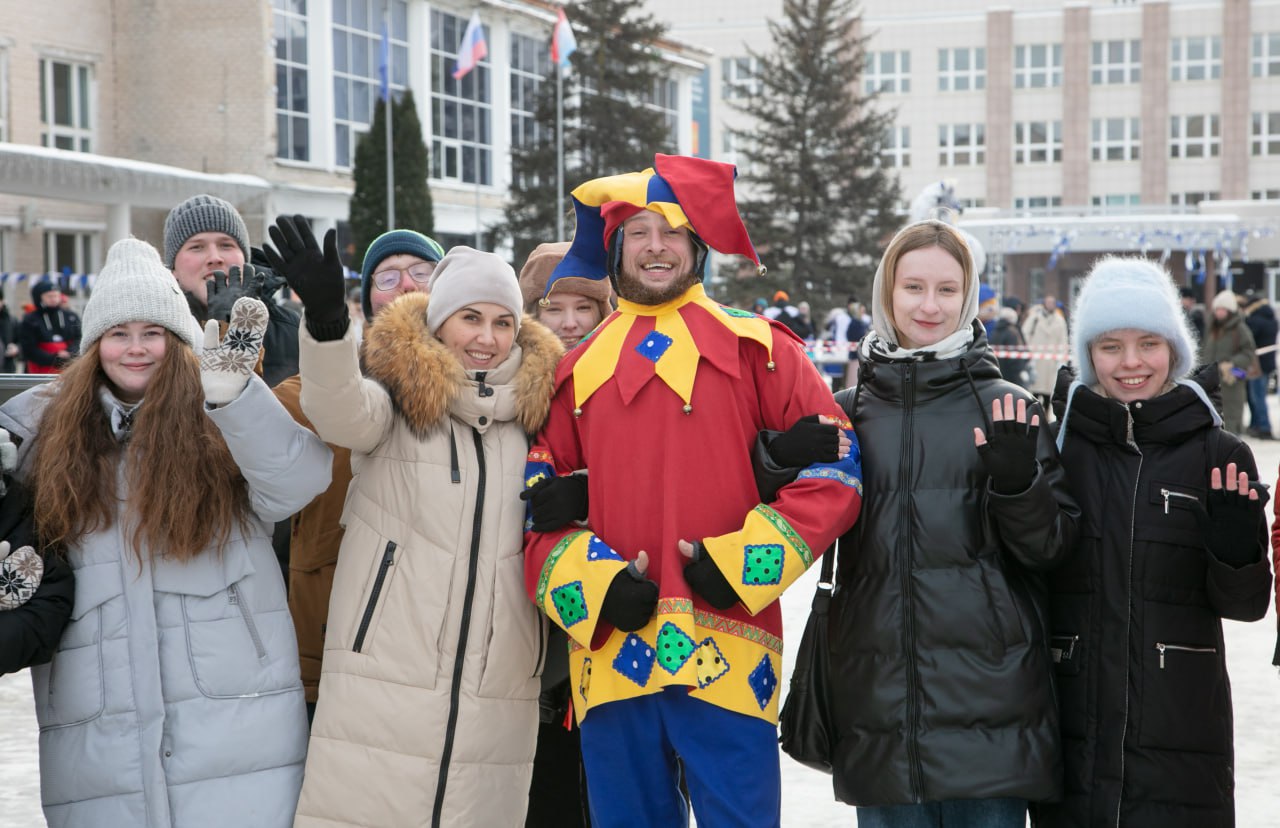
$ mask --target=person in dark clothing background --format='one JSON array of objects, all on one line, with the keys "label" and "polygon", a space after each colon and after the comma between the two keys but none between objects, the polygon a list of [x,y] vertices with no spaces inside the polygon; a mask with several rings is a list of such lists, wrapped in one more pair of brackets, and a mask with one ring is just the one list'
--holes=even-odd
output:
[{"label": "person in dark clothing background", "polygon": [[1195,335],[1196,343],[1203,342],[1205,331],[1205,315],[1203,305],[1197,302],[1197,294],[1194,288],[1184,286],[1179,290],[1181,308],[1184,316]]},{"label": "person in dark clothing background", "polygon": [[41,281],[32,287],[32,298],[36,308],[26,315],[21,323],[20,338],[22,356],[26,363],[26,372],[32,374],[46,374],[59,373],[69,360],[78,353],[81,334],[81,321],[77,313],[63,307],[62,294],[55,282]]},{"label": "person in dark clothing background", "polygon": [[1275,312],[1267,297],[1250,290],[1246,295],[1242,312],[1245,316],[1245,321],[1254,338],[1258,353],[1261,376],[1246,380],[1247,403],[1250,413],[1250,422],[1246,434],[1258,439],[1273,439],[1267,401],[1269,384],[1276,368],[1276,355],[1273,349],[1276,343],[1278,326]]},{"label": "person in dark clothing background", "polygon": [[[1018,322],[1018,312],[1014,307],[1005,306],[1000,309],[995,328],[990,338],[990,342],[993,348],[1016,349],[1026,350],[1027,345]],[[1001,354],[998,358],[1002,377],[1025,388],[1029,387],[1029,358]]]},{"label": "person in dark clothing background", "polygon": [[17,369],[16,363],[21,351],[19,341],[20,328],[19,323],[10,314],[3,296],[4,292],[0,291],[0,372],[7,373],[15,373]]},{"label": "person in dark clothing background", "polygon": [[1096,264],[1078,296],[1072,318],[1071,353],[1078,379],[1067,367],[1060,371],[1053,403],[1059,408],[1061,463],[1087,528],[1062,567],[1048,574],[1051,628],[1065,760],[1064,799],[1036,806],[1035,824],[1044,828],[1115,825],[1131,828],[1229,828],[1235,824],[1232,702],[1221,620],[1256,621],[1267,612],[1272,580],[1266,552],[1265,502],[1253,456],[1245,443],[1225,429],[1212,401],[1220,374],[1212,363],[1194,375],[1195,345],[1168,273],[1147,259],[1110,257]]}]

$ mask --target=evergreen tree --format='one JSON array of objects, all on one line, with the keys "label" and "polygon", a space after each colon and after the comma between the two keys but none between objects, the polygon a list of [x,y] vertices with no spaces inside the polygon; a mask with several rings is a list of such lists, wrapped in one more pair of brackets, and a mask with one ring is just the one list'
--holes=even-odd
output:
[{"label": "evergreen tree", "polygon": [[386,204],[386,128],[385,105],[379,102],[368,132],[359,138],[355,151],[353,171],[354,191],[351,199],[349,220],[355,252],[352,266],[358,270],[365,250],[376,237],[390,229],[411,229],[430,236],[434,233],[433,205],[428,182],[429,169],[428,153],[412,92],[406,91],[392,103],[395,228],[388,227]]},{"label": "evergreen tree", "polygon": [[[555,67],[540,86],[536,111],[538,126],[536,139],[513,149],[513,183],[504,222],[490,229],[496,246],[502,239],[511,239],[517,270],[535,245],[555,239],[556,210],[572,211],[567,193],[582,182],[597,177],[648,168],[656,152],[673,152],[675,138],[668,124],[645,104],[652,101],[659,84],[666,82],[661,61],[652,43],[664,35],[666,26],[644,11],[644,0],[579,0],[567,6],[566,13],[572,22],[578,46],[563,77],[564,148],[565,152],[564,193],[556,193]],[[567,234],[572,235],[572,215],[566,221]]]},{"label": "evergreen tree", "polygon": [[816,309],[844,304],[848,294],[867,295],[883,243],[902,221],[895,212],[900,194],[896,175],[879,164],[879,149],[895,113],[873,110],[874,95],[861,94],[865,38],[856,37],[852,0],[784,0],[782,20],[768,22],[773,50],[767,55],[752,54],[758,61],[757,92],[739,108],[755,117],[755,129],[744,138],[743,192],[746,224],[768,270],[769,287],[787,289],[795,301],[806,297]]}]

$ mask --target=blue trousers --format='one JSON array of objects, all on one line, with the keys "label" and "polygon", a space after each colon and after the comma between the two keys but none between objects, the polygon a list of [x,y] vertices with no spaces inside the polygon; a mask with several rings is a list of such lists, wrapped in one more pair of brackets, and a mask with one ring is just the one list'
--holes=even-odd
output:
[{"label": "blue trousers", "polygon": [[857,828],[1022,828],[1026,825],[1027,801],[1022,799],[1003,798],[999,799],[954,800],[932,803],[857,808]]},{"label": "blue trousers", "polygon": [[1250,413],[1250,428],[1267,433],[1271,432],[1267,402],[1267,389],[1269,377],[1265,375],[1256,379],[1246,380],[1247,400]]},{"label": "blue trousers", "polygon": [[780,824],[780,763],[775,726],[764,720],[723,709],[689,696],[685,688],[672,686],[657,694],[593,706],[580,728],[592,828],[678,828],[689,825],[687,806],[678,786],[677,756],[682,761],[690,799],[700,827],[777,828]]}]

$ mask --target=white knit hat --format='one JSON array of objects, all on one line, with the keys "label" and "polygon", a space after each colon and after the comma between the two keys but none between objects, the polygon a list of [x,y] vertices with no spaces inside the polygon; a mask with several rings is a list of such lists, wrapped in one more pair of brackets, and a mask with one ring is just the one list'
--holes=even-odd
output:
[{"label": "white knit hat", "polygon": [[197,349],[197,324],[174,276],[163,265],[156,249],[146,242],[128,237],[113,244],[108,252],[106,261],[98,275],[83,313],[81,351],[85,350],[111,328],[130,322],[145,322],[165,327],[187,343],[192,349]]},{"label": "white knit hat", "polygon": [[1196,344],[1181,308],[1179,293],[1169,273],[1149,260],[1139,257],[1105,257],[1095,264],[1078,294],[1073,308],[1071,338],[1072,358],[1082,382],[1090,387],[1098,382],[1089,353],[1090,344],[1102,334],[1123,329],[1147,331],[1163,337],[1169,344],[1173,355],[1169,380],[1175,380],[1187,376],[1195,366]]},{"label": "white knit hat", "polygon": [[429,286],[431,298],[427,313],[428,330],[434,335],[450,316],[467,305],[478,303],[493,303],[509,310],[515,318],[515,328],[518,333],[522,310],[522,297],[517,277],[511,265],[497,255],[459,245],[450,249],[436,267]]},{"label": "white knit hat", "polygon": [[1216,294],[1211,304],[1211,309],[1215,310],[1221,308],[1226,310],[1231,313],[1235,313],[1239,311],[1239,303],[1235,294],[1232,290],[1226,289]]}]

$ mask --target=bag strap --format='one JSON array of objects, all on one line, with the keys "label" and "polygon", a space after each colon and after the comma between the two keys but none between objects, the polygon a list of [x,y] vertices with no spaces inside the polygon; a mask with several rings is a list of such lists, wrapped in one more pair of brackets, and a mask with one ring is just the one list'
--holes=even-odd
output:
[{"label": "bag strap", "polygon": [[821,557],[819,580],[811,607],[811,612],[823,616],[827,614],[833,591],[833,579],[836,551],[836,547],[834,543]]}]

